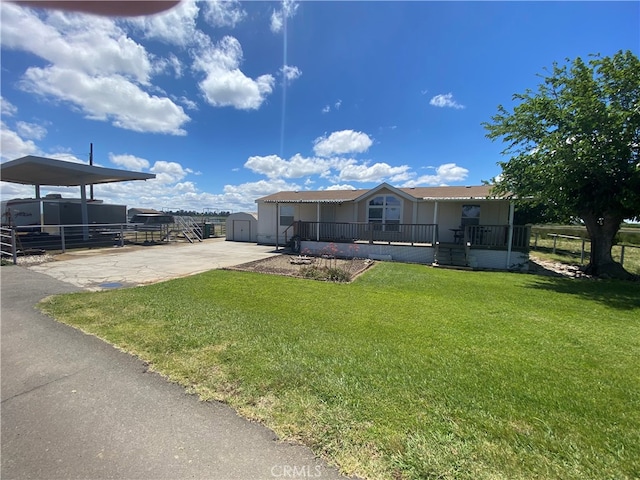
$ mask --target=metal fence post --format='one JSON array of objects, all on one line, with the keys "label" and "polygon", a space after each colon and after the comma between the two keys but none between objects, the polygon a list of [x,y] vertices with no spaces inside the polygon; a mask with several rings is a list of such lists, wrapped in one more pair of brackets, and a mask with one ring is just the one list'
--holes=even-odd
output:
[{"label": "metal fence post", "polygon": [[585,250],[585,240],[586,239],[582,238],[581,256],[581,266],[584,262]]},{"label": "metal fence post", "polygon": [[554,236],[553,249],[553,254],[557,253],[556,252],[556,246],[557,236],[558,235]]},{"label": "metal fence post", "polygon": [[61,247],[62,253],[65,253],[66,249],[65,237],[64,230],[64,226],[60,226],[61,240]]},{"label": "metal fence post", "polygon": [[621,245],[621,250],[620,263],[623,267],[624,265],[624,260],[625,248],[625,244]]}]

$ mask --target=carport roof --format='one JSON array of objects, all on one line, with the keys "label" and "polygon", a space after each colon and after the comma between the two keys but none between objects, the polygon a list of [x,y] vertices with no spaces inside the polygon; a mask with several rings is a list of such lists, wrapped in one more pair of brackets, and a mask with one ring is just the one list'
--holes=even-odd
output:
[{"label": "carport roof", "polygon": [[146,173],[113,169],[35,156],[26,156],[18,159],[0,164],[0,179],[7,182],[31,185],[60,186],[75,186],[116,182],[153,179],[155,175]]}]

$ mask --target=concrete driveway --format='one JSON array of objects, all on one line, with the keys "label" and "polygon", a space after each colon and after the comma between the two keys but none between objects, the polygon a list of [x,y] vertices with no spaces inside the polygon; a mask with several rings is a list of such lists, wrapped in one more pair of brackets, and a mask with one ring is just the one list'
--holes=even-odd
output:
[{"label": "concrete driveway", "polygon": [[56,256],[54,261],[30,266],[30,270],[45,274],[83,289],[92,290],[142,285],[195,274],[214,269],[237,265],[269,257],[275,254],[273,246],[264,246],[253,243],[232,242],[221,239],[209,239],[199,243],[178,243],[148,246],[122,247],[76,251]]}]

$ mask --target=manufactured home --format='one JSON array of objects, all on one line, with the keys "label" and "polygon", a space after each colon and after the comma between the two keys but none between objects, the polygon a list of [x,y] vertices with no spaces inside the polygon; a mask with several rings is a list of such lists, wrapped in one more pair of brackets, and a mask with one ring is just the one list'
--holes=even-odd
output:
[{"label": "manufactured home", "polygon": [[329,246],[340,255],[365,257],[417,263],[508,270],[527,270],[530,228],[513,224],[514,206],[509,198],[493,195],[490,186],[458,186],[399,188],[384,183],[372,189],[363,190],[286,191],[276,193],[256,200],[258,207],[257,243],[280,246],[291,245],[294,250],[318,254],[326,250]]}]

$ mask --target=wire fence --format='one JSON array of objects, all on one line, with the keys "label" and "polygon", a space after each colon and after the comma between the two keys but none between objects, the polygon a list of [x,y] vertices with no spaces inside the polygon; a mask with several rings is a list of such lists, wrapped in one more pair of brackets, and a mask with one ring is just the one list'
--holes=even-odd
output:
[{"label": "wire fence", "polygon": [[[532,235],[531,246],[532,251],[540,251],[558,255],[568,256],[572,260],[579,261],[582,265],[588,262],[590,258],[591,248],[591,243],[589,238],[582,236],[568,235],[555,233],[541,232],[536,232]],[[633,273],[640,274],[640,245],[628,243],[618,243],[612,247],[612,255],[614,260],[617,261],[629,271]]]}]

